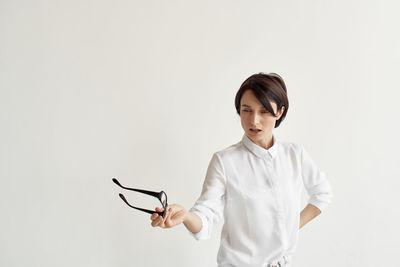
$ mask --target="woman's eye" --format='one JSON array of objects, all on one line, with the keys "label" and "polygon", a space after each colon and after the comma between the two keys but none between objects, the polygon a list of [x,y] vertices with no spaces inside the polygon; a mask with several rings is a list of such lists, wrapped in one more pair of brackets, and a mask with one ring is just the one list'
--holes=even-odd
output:
[{"label": "woman's eye", "polygon": [[242,110],[245,112],[249,112],[249,110]]},{"label": "woman's eye", "polygon": [[267,111],[262,111],[262,113],[270,113]]}]

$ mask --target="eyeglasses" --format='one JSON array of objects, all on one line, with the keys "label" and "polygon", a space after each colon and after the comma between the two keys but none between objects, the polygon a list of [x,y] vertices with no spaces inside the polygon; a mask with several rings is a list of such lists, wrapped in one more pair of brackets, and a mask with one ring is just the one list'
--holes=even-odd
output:
[{"label": "eyeglasses", "polygon": [[165,218],[165,216],[168,204],[167,201],[167,196],[165,192],[164,191],[158,192],[149,191],[140,189],[130,188],[121,185],[117,179],[113,177],[112,181],[119,186],[124,189],[138,192],[156,197],[161,203],[164,210],[161,212],[145,209],[133,206],[134,205],[129,204],[124,195],[120,193],[119,195],[122,200],[130,207],[150,214],[156,213],[164,218]]}]

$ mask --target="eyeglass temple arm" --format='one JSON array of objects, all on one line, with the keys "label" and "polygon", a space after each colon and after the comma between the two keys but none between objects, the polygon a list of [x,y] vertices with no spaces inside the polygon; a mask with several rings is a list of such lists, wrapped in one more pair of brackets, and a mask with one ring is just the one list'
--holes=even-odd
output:
[{"label": "eyeglass temple arm", "polygon": [[123,194],[119,194],[120,198],[129,206],[132,208],[139,210],[140,210],[147,213],[152,214],[156,213],[164,218],[165,216],[165,209],[163,212],[159,212],[150,210],[137,207],[133,206],[130,204],[128,202],[125,198]]},{"label": "eyeglass temple arm", "polygon": [[145,190],[132,188],[127,188],[129,187],[122,186],[116,178],[114,178],[112,179],[114,183],[115,183],[119,186],[124,189],[138,192],[153,196],[159,198],[160,198],[160,192],[157,192]]}]

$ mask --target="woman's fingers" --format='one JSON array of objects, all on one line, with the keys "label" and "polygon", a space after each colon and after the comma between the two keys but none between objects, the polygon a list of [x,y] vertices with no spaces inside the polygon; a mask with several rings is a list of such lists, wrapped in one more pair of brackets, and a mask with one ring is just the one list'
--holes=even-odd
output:
[{"label": "woman's fingers", "polygon": [[156,214],[154,219],[152,223],[153,228],[154,227],[158,227],[156,226],[162,227],[163,220],[162,216],[161,216],[157,214]]},{"label": "woman's fingers", "polygon": [[170,218],[172,213],[172,207],[171,209],[168,205],[166,208],[167,209],[164,220],[163,221],[163,228],[167,227],[168,228],[172,226],[170,222]]},{"label": "woman's fingers", "polygon": [[184,217],[186,216],[186,212],[184,208],[179,205],[174,204],[170,206],[166,207],[165,219],[160,215],[157,214],[157,212],[163,212],[165,208],[161,208],[157,207],[155,209],[156,212],[151,215],[151,219],[152,221],[151,225],[154,227],[169,228],[171,228],[183,222]]},{"label": "woman's fingers", "polygon": [[[162,228],[165,228],[165,222],[168,215],[169,217],[169,212],[167,209],[166,215],[165,213],[165,218],[164,218],[156,213],[155,213],[151,215],[152,225],[153,227],[157,227],[158,226]],[[156,207],[156,212],[163,212],[164,210],[164,208],[162,208]],[[166,207],[168,208],[168,206]]]},{"label": "woman's fingers", "polygon": [[[159,217],[158,213],[153,213],[151,216],[152,223],[150,224],[154,227],[156,227],[159,223]],[[155,210],[156,212],[160,212],[160,208],[156,207]]]},{"label": "woman's fingers", "polygon": [[158,214],[154,213],[156,214],[152,214],[151,218],[152,222],[151,224],[153,228],[154,227],[156,226],[156,221],[157,223],[156,219],[158,218]]},{"label": "woman's fingers", "polygon": [[165,219],[165,223],[166,227],[170,228],[171,227],[173,226],[173,223],[171,219],[172,210],[170,207],[167,211],[167,215]]},{"label": "woman's fingers", "polygon": [[156,211],[159,212],[161,212],[165,209],[163,208],[162,208],[156,207]]}]

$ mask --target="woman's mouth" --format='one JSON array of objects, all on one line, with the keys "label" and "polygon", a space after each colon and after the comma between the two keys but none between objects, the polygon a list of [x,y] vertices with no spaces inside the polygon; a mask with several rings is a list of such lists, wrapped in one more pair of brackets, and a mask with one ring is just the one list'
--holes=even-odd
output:
[{"label": "woman's mouth", "polygon": [[255,135],[261,132],[261,130],[257,129],[250,129],[250,132]]}]

